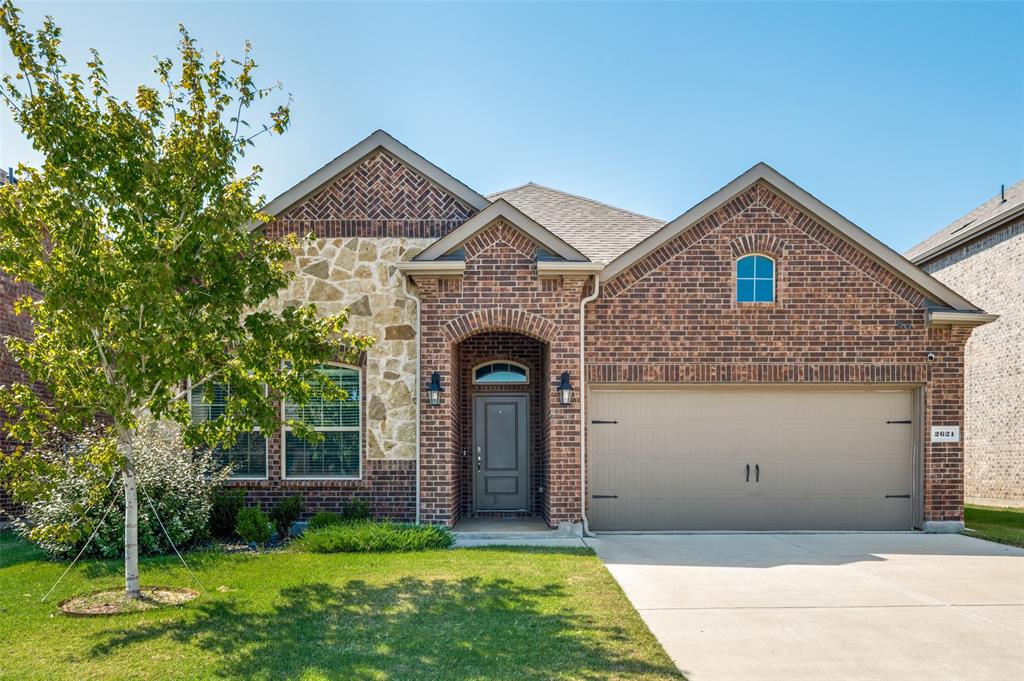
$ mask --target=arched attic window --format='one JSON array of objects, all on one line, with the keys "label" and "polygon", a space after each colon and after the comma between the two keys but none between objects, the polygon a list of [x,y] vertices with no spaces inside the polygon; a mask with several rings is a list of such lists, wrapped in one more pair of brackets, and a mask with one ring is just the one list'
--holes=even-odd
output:
[{"label": "arched attic window", "polygon": [[775,302],[775,261],[771,257],[760,254],[753,254],[739,257],[736,262],[736,302]]},{"label": "arched attic window", "polygon": [[493,361],[476,366],[473,371],[473,383],[478,384],[504,385],[513,384],[526,384],[529,380],[527,367],[521,364],[509,361]]}]

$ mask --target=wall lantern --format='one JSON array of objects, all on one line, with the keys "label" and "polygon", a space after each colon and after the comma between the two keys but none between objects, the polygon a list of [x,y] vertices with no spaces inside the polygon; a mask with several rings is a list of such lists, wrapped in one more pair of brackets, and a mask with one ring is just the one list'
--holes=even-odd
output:
[{"label": "wall lantern", "polygon": [[572,387],[569,380],[569,372],[567,370],[561,374],[558,390],[559,402],[563,405],[567,405],[570,403],[573,391]]},{"label": "wall lantern", "polygon": [[431,376],[431,381],[428,388],[429,404],[433,406],[438,406],[440,402],[442,390],[440,376],[439,372],[434,371]]}]

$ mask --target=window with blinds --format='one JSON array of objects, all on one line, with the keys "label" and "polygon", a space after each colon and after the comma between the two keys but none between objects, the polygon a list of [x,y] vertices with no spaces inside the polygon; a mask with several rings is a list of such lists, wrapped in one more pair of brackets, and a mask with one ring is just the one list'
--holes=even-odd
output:
[{"label": "window with blinds", "polygon": [[[220,463],[231,467],[230,477],[236,479],[261,479],[267,477],[267,439],[257,428],[250,432],[241,434],[231,447],[214,447],[212,453]],[[226,385],[213,383],[193,387],[190,392],[190,403],[193,422],[214,420],[224,414],[230,393]]]},{"label": "window with blinds", "polygon": [[323,441],[316,443],[310,443],[294,434],[286,426],[283,439],[285,478],[351,478],[360,476],[361,426],[361,395],[359,370],[345,366],[324,365],[318,370],[347,393],[346,400],[324,400],[320,389],[314,385],[314,393],[306,404],[300,405],[285,401],[284,418],[299,420],[323,435]]}]

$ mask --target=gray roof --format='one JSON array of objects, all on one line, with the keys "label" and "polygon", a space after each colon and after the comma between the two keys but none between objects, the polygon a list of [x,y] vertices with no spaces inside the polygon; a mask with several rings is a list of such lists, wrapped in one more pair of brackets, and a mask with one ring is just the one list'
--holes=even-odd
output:
[{"label": "gray roof", "polygon": [[984,225],[994,226],[998,225],[1000,216],[1007,216],[1024,206],[1024,180],[1005,189],[1005,203],[999,194],[926,239],[906,252],[904,256],[915,262],[927,260],[944,252],[943,246],[955,244],[968,235],[977,236],[975,229]]},{"label": "gray roof", "polygon": [[666,222],[589,199],[531,183],[495,193],[487,197],[490,201],[504,199],[595,262],[609,262],[661,228]]}]

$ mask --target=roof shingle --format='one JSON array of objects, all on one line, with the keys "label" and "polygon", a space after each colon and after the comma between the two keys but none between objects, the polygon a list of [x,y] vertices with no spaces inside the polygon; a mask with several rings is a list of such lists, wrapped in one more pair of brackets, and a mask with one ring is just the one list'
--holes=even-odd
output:
[{"label": "roof shingle", "polygon": [[912,260],[948,242],[956,240],[963,231],[986,222],[1002,214],[1011,212],[1024,205],[1024,180],[1014,185],[1005,189],[1005,202],[997,195],[926,239],[909,250],[905,254],[906,258]]},{"label": "roof shingle", "polygon": [[666,222],[589,199],[532,183],[494,193],[486,198],[490,200],[504,199],[595,262],[609,262],[661,228]]}]

